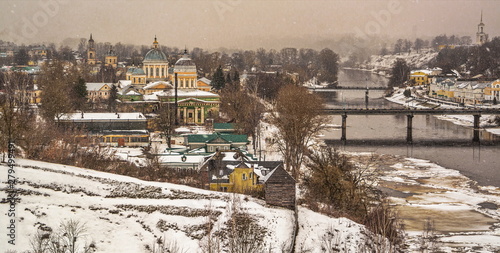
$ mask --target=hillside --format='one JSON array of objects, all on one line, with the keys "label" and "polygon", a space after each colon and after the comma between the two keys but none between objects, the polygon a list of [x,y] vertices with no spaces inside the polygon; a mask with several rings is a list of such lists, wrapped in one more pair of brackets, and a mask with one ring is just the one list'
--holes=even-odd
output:
[{"label": "hillside", "polygon": [[371,70],[376,73],[379,73],[385,75],[389,73],[388,71],[392,68],[393,63],[399,58],[404,59],[411,68],[423,68],[427,67],[427,64],[438,55],[438,52],[428,51],[424,51],[419,53],[413,52],[409,54],[405,53],[398,54],[392,55],[375,55],[371,56],[370,61],[363,64],[362,68],[366,69]]},{"label": "hillside", "polygon": [[[0,190],[2,202],[0,207],[2,215],[0,239],[2,251],[13,250],[20,252],[31,250],[30,241],[38,229],[57,231],[60,223],[71,220],[78,221],[86,226],[86,233],[76,242],[81,246],[94,242],[98,252],[147,252],[160,237],[166,238],[165,245],[175,245],[184,252],[202,252],[201,244],[205,246],[210,223],[213,227],[209,235],[214,236],[220,231],[228,231],[228,222],[235,209],[245,212],[256,221],[256,227],[263,239],[262,249],[266,252],[281,252],[282,248],[290,244],[294,226],[294,211],[267,206],[264,201],[241,195],[213,192],[174,184],[142,181],[134,178],[68,166],[21,159],[15,159],[18,165],[15,169],[19,180],[16,188],[21,189],[20,202],[16,206],[17,225],[15,246],[8,244],[6,217],[8,206],[5,200],[6,196],[5,187]],[[341,246],[354,252],[362,243],[365,232],[364,227],[345,218],[334,219],[300,208],[299,213],[299,231],[296,247],[322,253],[321,246],[322,237],[331,226],[341,232],[337,239]],[[2,163],[0,179],[3,188],[6,184],[7,165]],[[227,242],[221,239],[222,244]]]}]

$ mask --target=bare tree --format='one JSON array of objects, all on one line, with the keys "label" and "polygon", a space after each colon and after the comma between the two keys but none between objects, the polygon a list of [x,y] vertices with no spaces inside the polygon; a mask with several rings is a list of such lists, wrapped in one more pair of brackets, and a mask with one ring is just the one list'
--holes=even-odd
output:
[{"label": "bare tree", "polygon": [[171,148],[171,140],[176,126],[175,123],[175,106],[168,102],[166,103],[160,103],[160,105],[157,111],[156,125],[159,130],[160,130],[162,134],[166,139],[168,147]]},{"label": "bare tree", "polygon": [[326,120],[325,116],[320,115],[321,111],[324,107],[323,101],[318,95],[310,93],[303,87],[292,85],[288,85],[280,89],[274,105],[274,109],[271,113],[271,123],[278,128],[275,138],[275,143],[283,156],[285,164],[288,170],[292,172],[293,177],[297,179],[300,173],[299,172],[304,157],[312,142],[313,137],[321,131],[324,127]]},{"label": "bare tree", "polygon": [[74,220],[70,220],[65,222],[61,222],[59,230],[54,232],[50,227],[38,227],[36,234],[32,236],[30,241],[32,250],[28,252],[39,253],[88,253],[95,252],[97,249],[94,242],[88,242],[86,237],[86,225]]},{"label": "bare tree", "polygon": [[264,111],[264,107],[257,95],[257,89],[245,90],[235,83],[227,86],[221,91],[221,99],[223,102],[221,106],[221,110],[229,119],[231,121],[235,123],[237,129],[242,133],[253,137],[253,145],[255,151],[256,145],[256,141],[257,127],[261,119],[261,117]]},{"label": "bare tree", "polygon": [[28,129],[34,124],[29,124],[30,120],[34,120],[34,112],[30,109],[29,102],[28,91],[32,83],[27,75],[23,73],[11,72],[13,73],[6,73],[2,75],[2,83],[5,92],[0,95],[0,137],[2,141],[0,145],[4,151],[7,147],[8,143],[15,143],[24,139],[23,137],[25,133],[29,132]]},{"label": "bare tree", "polygon": [[228,214],[229,218],[227,224],[227,229],[228,249],[230,253],[261,253],[265,247],[264,238],[267,232],[265,228],[259,225],[256,218],[253,217],[241,207],[240,199],[238,195],[233,195],[228,208]]},{"label": "bare tree", "polygon": [[59,121],[64,114],[71,111],[72,108],[69,94],[72,94],[68,80],[70,71],[66,71],[65,65],[62,61],[54,60],[54,61],[45,65],[42,69],[39,79],[39,83],[42,89],[41,102],[41,112],[45,119],[50,122]]}]

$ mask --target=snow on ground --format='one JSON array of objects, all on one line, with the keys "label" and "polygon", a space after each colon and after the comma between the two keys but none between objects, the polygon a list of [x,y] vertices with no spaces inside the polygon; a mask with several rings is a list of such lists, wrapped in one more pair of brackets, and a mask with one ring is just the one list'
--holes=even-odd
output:
[{"label": "snow on ground", "polygon": [[[209,213],[215,213],[214,230],[224,230],[235,198],[241,209],[247,211],[266,231],[265,244],[266,252],[282,252],[283,247],[290,244],[294,226],[293,210],[267,206],[264,201],[241,195],[208,191],[185,186],[159,182],[149,182],[130,177],[68,166],[23,159],[17,159],[16,174],[19,178],[16,188],[21,189],[20,202],[16,206],[16,246],[7,244],[7,203],[0,203],[0,228],[5,230],[0,235],[2,250],[15,250],[19,252],[30,250],[30,241],[39,227],[49,227],[55,231],[61,222],[66,222],[71,219],[86,224],[87,231],[78,242],[82,245],[94,241],[98,252],[146,252],[146,246],[152,246],[160,236],[166,239],[166,243],[174,243],[187,252],[201,252],[200,244],[204,241]],[[344,218],[337,219],[318,214],[300,207],[299,230],[300,247],[316,252],[322,252],[319,242],[330,227],[334,225],[341,246],[353,252],[357,252],[365,230],[362,226]],[[1,186],[6,185],[7,173],[1,173],[0,178]],[[0,199],[6,199],[5,188],[0,188]],[[6,172],[6,164],[0,164],[0,171]]]},{"label": "snow on ground", "polygon": [[347,218],[332,218],[312,211],[308,209],[299,207],[298,211],[299,223],[299,231],[296,240],[296,252],[309,252],[313,253],[330,252],[325,249],[333,246],[338,249],[339,252],[368,252],[366,247],[372,247],[366,244],[370,244],[369,233],[365,227]]},{"label": "snow on ground", "polygon": [[394,63],[398,59],[402,59],[406,61],[409,66],[414,66],[417,68],[421,68],[425,67],[428,63],[438,55],[438,52],[427,51],[417,53],[416,51],[409,54],[408,53],[404,53],[393,55],[375,55],[371,57],[369,62],[367,63],[365,67],[372,70],[377,71],[380,69],[391,69]]},{"label": "snow on ground", "polygon": [[[399,215],[404,221],[411,253],[418,250],[425,220],[429,218],[434,222],[439,249],[445,252],[451,252],[457,248],[465,251],[469,250],[485,252],[498,252],[500,248],[500,188],[490,186],[486,187],[479,186],[473,181],[454,170],[445,168],[426,160],[407,158],[397,156],[368,154],[362,155],[355,153],[354,157],[361,163],[370,161],[375,169],[373,173],[379,178],[378,187],[389,195],[391,201],[399,211]],[[377,158],[373,163],[373,155]]]},{"label": "snow on ground", "polygon": [[[16,205],[17,226],[16,231],[16,246],[7,245],[7,203],[0,204],[0,226],[2,230],[0,237],[2,251],[10,249],[22,252],[30,249],[30,239],[41,223],[56,230],[61,222],[71,219],[85,223],[88,231],[80,243],[95,241],[98,252],[145,252],[146,245],[152,246],[156,239],[164,236],[168,242],[175,242],[187,252],[200,252],[200,239],[203,237],[208,219],[207,214],[210,210],[217,213],[218,227],[222,229],[228,216],[228,208],[233,197],[239,199],[240,207],[258,220],[260,225],[265,227],[267,231],[265,242],[269,248],[284,244],[289,241],[293,230],[293,211],[280,208],[275,208],[265,205],[264,201],[241,195],[213,192],[174,184],[142,181],[134,178],[68,166],[21,159],[17,159],[16,174],[19,178],[17,188],[22,190],[20,203]],[[2,187],[6,186],[7,167],[2,163],[0,179]],[[6,198],[5,187],[1,191],[0,199]]]},{"label": "snow on ground", "polygon": [[[386,98],[386,100],[399,104],[414,108],[429,108],[429,104],[435,107],[444,108],[458,108],[450,105],[445,105],[432,102],[426,102],[426,105],[424,105],[420,102],[412,97],[413,98],[408,98],[403,95],[404,89],[399,89],[391,96]],[[471,115],[441,115],[435,117],[440,118],[438,119],[449,121],[455,124],[464,126],[469,127],[473,127],[474,117]],[[495,115],[481,115],[480,122],[480,127],[491,133],[496,135],[500,135],[500,127],[494,124]],[[500,108],[500,104],[495,106],[484,106],[484,108]]]}]

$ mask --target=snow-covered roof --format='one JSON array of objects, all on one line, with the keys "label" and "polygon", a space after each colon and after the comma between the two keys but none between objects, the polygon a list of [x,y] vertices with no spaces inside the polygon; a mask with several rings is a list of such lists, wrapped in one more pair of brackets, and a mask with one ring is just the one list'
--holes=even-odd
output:
[{"label": "snow-covered roof", "polygon": [[209,85],[211,85],[211,80],[210,80],[205,77],[203,77],[197,80],[200,81]]},{"label": "snow-covered roof", "polygon": [[118,84],[118,88],[123,88],[132,84],[132,80],[119,80],[117,84]]},{"label": "snow-covered roof", "polygon": [[130,95],[128,96],[137,95],[142,95],[138,92],[133,90],[128,91],[125,95]]},{"label": "snow-covered roof", "polygon": [[489,87],[490,84],[488,83],[478,83],[476,84],[471,88],[476,89],[484,89],[488,87]]},{"label": "snow-covered roof", "polygon": [[[205,155],[187,155],[179,154],[175,154],[173,155],[165,155],[159,156],[160,163],[169,163],[184,164],[188,164],[192,167],[192,164],[196,164],[200,163],[203,159]],[[182,161],[182,156],[185,156],[186,160]]]},{"label": "snow-covered roof", "polygon": [[414,74],[419,72],[424,74],[427,75],[431,75],[436,71],[432,70],[425,69],[421,69],[419,70],[413,70],[409,73],[412,75],[414,75]]},{"label": "snow-covered roof", "polygon": [[[177,93],[178,97],[219,97],[219,95],[217,94],[205,91],[197,90],[187,90],[179,89]],[[158,92],[154,93],[157,94],[159,96],[172,96],[173,94],[162,91],[163,92]]]},{"label": "snow-covered roof", "polygon": [[118,119],[125,120],[146,120],[145,116],[141,113],[137,112],[130,112],[128,113],[68,113],[64,115],[60,118],[63,120],[70,120],[77,121],[82,120],[80,121],[89,120],[114,120]]},{"label": "snow-covered roof", "polygon": [[101,89],[102,87],[106,85],[110,87],[111,88],[113,84],[111,83],[86,83],[87,91],[97,91]]},{"label": "snow-covered roof", "polygon": [[190,133],[191,131],[190,129],[183,127],[178,127],[180,128],[176,128],[175,131],[175,132],[180,133]]},{"label": "snow-covered roof", "polygon": [[158,99],[157,94],[153,93],[154,94],[144,95],[143,96],[144,101],[158,101]]},{"label": "snow-covered roof", "polygon": [[146,90],[146,89],[150,89],[158,85],[162,84],[169,87],[170,88],[174,88],[170,83],[163,81],[155,81],[157,82],[152,82],[145,86],[144,87],[143,89]]}]

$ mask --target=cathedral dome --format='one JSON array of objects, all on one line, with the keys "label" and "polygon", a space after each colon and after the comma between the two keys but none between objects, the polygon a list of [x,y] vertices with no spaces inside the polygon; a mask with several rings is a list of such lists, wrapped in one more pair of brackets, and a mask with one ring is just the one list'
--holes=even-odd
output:
[{"label": "cathedral dome", "polygon": [[166,55],[157,48],[154,48],[152,49],[146,53],[144,60],[144,62],[167,62],[167,58]]},{"label": "cathedral dome", "polygon": [[127,73],[131,74],[132,75],[145,75],[145,73],[143,69],[141,68],[132,67],[128,69]]},{"label": "cathedral dome", "polygon": [[185,58],[183,57],[179,59],[175,64],[175,66],[191,66],[195,67],[195,63],[189,58]]},{"label": "cathedral dome", "polygon": [[183,57],[178,60],[175,64],[175,68],[174,69],[178,71],[191,71],[196,72],[196,66],[194,62],[191,58],[188,57],[187,50],[185,50]]}]

